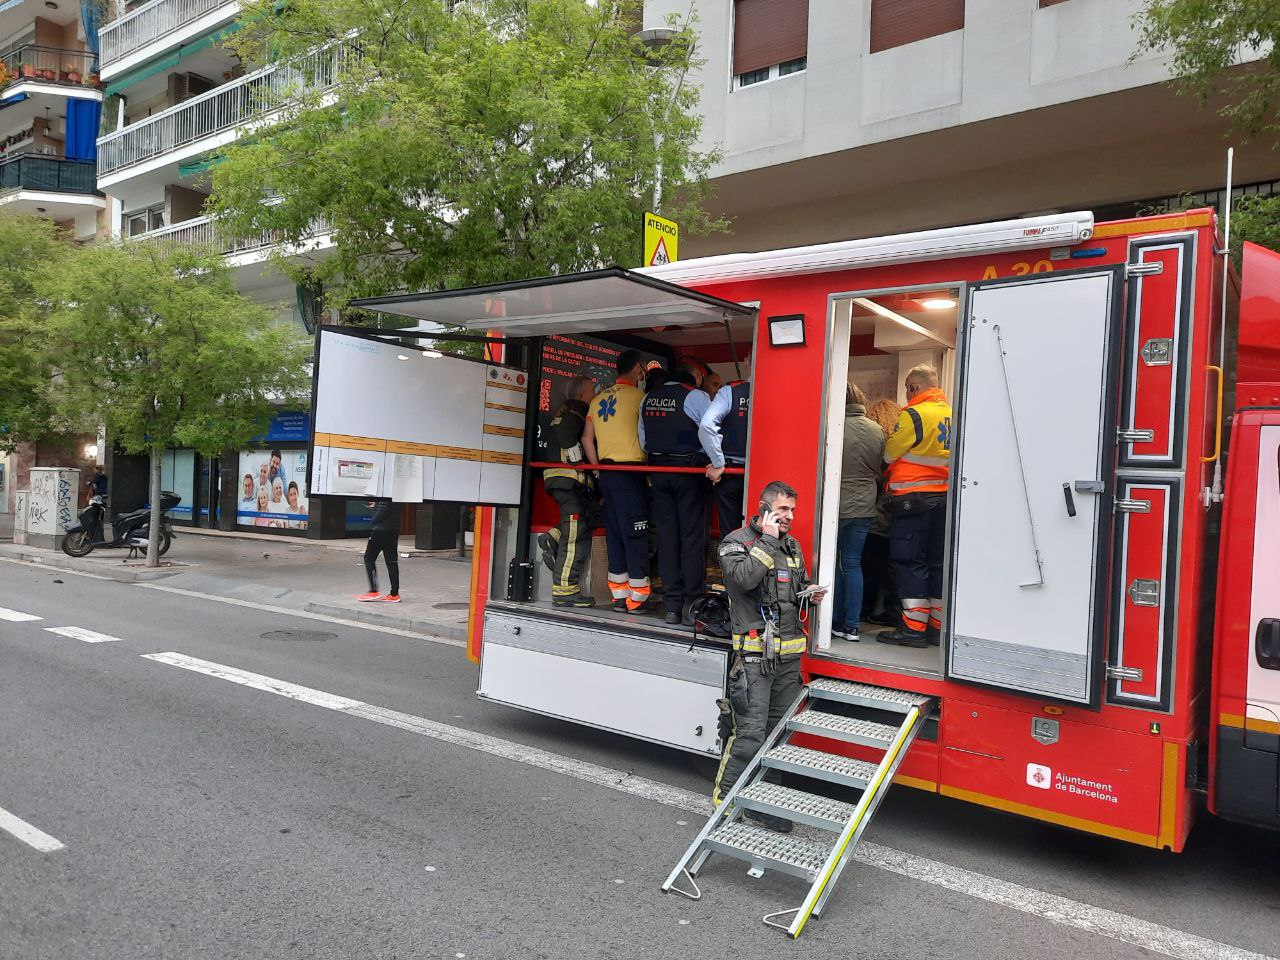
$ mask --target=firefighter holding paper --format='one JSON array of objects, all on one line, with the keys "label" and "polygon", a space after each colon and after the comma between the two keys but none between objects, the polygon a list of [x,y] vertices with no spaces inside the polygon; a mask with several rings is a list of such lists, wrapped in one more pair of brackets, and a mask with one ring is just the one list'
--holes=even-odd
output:
[{"label": "firefighter holding paper", "polygon": [[[803,553],[797,540],[789,534],[796,510],[796,490],[782,481],[772,481],[761,492],[758,515],[722,540],[718,553],[727,592],[735,658],[730,672],[729,695],[733,724],[716,780],[713,802],[719,805],[798,695],[801,687],[799,662],[808,642],[801,616],[808,603],[821,601],[827,591],[811,588]],[[793,824],[787,819],[749,810],[745,815],[772,829],[789,833]]]},{"label": "firefighter holding paper", "polygon": [[897,573],[902,607],[902,622],[895,630],[881,634],[878,641],[909,647],[922,648],[940,643],[946,503],[950,472],[952,409],[940,387],[936,369],[925,364],[910,369],[905,379],[907,401],[885,446],[884,458],[888,469],[890,559]]}]

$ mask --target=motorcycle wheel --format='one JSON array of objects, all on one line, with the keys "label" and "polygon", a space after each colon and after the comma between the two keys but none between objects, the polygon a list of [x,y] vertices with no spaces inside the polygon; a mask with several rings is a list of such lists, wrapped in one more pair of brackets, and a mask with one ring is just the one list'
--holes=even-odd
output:
[{"label": "motorcycle wheel", "polygon": [[172,543],[172,536],[168,530],[162,528],[159,541],[159,556],[163,557],[168,551]]},{"label": "motorcycle wheel", "polygon": [[94,548],[93,539],[87,530],[80,530],[69,533],[63,538],[62,545],[63,552],[72,557],[82,557],[91,553]]}]

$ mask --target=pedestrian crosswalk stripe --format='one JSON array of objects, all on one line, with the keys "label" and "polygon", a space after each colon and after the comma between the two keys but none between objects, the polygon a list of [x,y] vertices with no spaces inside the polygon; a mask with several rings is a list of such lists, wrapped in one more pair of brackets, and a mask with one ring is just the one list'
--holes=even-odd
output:
[{"label": "pedestrian crosswalk stripe", "polygon": [[120,638],[103,634],[84,628],[72,626],[64,627],[48,627],[43,629],[49,632],[90,643],[121,642]]},{"label": "pedestrian crosswalk stripe", "polygon": [[43,619],[42,617],[6,608],[0,607],[0,620],[15,622],[37,621]]}]

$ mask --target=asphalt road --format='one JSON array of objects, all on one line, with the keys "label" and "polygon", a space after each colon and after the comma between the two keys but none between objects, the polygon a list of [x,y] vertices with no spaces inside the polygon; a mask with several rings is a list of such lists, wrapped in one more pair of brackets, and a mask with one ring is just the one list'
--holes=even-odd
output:
[{"label": "asphalt road", "polygon": [[[892,792],[867,837],[877,845],[940,864],[941,880],[917,879],[860,863],[852,864],[823,916],[795,944],[760,923],[761,914],[798,903],[803,885],[782,876],[750,880],[739,863],[713,857],[700,878],[706,895],[698,903],[662,894],[657,887],[701,823],[689,810],[517,759],[529,747],[704,795],[708,787],[696,765],[680,754],[476,701],[474,668],[457,646],[0,561],[0,606],[42,619],[0,622],[0,808],[64,845],[44,852],[0,828],[0,960],[334,958],[773,958],[1074,958],[1280,955],[1280,838],[1205,819],[1182,856],[1162,854],[1044,826],[901,788]],[[500,739],[508,756],[410,729],[342,708],[352,700]],[[171,652],[348,699],[335,702],[288,687],[272,692],[147,657]],[[1006,904],[975,880],[968,896],[953,880],[976,874],[1017,885],[1028,896]],[[1104,936],[1053,897],[1114,912]],[[48,632],[66,625],[119,639],[95,643]],[[324,640],[263,639],[276,630],[322,630]]]}]

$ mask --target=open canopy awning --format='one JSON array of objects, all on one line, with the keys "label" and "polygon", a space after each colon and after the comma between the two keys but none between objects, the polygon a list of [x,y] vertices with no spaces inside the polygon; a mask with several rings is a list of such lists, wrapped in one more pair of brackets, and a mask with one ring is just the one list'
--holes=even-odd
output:
[{"label": "open canopy awning", "polygon": [[531,280],[427,293],[356,300],[352,305],[368,310],[411,318],[425,325],[445,324],[480,331],[495,331],[511,337],[587,334],[660,327],[689,326],[728,321],[753,314],[754,308],[713,297],[619,267]]}]

